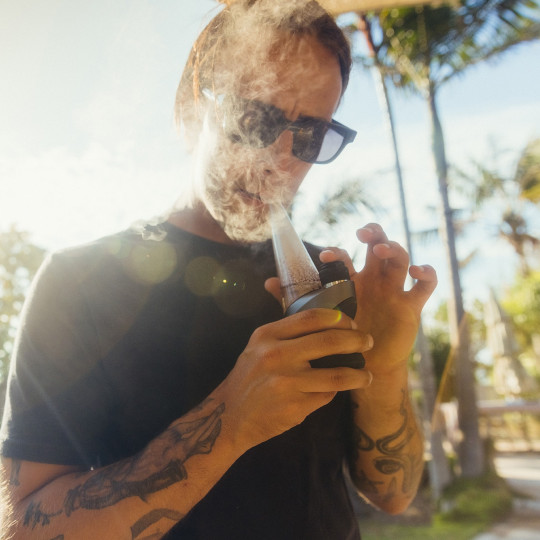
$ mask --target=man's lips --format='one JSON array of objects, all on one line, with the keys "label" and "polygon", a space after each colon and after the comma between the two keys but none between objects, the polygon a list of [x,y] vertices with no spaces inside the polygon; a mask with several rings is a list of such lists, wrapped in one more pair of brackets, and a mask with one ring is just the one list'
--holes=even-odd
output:
[{"label": "man's lips", "polygon": [[262,205],[263,203],[259,194],[255,193],[252,193],[244,189],[240,188],[237,191],[244,201],[251,205]]}]

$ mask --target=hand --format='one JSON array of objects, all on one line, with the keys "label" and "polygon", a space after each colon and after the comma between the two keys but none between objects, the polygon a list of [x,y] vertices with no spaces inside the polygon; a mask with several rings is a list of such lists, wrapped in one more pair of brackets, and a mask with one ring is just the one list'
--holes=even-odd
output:
[{"label": "hand", "polygon": [[[398,243],[389,241],[379,224],[369,224],[357,231],[357,236],[360,241],[367,244],[367,253],[364,267],[359,273],[354,269],[351,259],[345,251],[338,248],[329,248],[320,254],[321,262],[327,262],[338,259],[344,261],[355,284],[358,308],[355,320],[360,332],[372,334],[374,341],[374,347],[364,355],[369,369],[377,376],[391,373],[397,367],[402,367],[406,361],[414,342],[418,329],[422,308],[436,287],[437,281],[435,270],[430,266],[409,266],[409,258],[407,253]],[[418,280],[409,291],[403,291],[408,269],[411,278]]]},{"label": "hand", "polygon": [[366,351],[372,343],[371,338],[359,332],[351,319],[332,310],[315,309],[306,311],[260,327],[254,333],[230,374],[216,391],[216,398],[225,401],[225,413],[229,418],[237,440],[242,446],[251,447],[282,433],[300,423],[311,413],[331,401],[337,392],[368,387],[372,378],[369,371],[346,368],[316,369],[311,368],[309,361],[322,356]]}]

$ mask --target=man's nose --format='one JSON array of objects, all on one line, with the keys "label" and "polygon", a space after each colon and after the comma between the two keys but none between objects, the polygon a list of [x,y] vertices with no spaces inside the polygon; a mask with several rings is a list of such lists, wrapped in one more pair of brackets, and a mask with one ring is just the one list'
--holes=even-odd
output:
[{"label": "man's nose", "polygon": [[286,166],[288,162],[294,158],[292,154],[293,140],[293,133],[288,130],[284,130],[278,137],[270,147],[270,149],[279,167]]}]

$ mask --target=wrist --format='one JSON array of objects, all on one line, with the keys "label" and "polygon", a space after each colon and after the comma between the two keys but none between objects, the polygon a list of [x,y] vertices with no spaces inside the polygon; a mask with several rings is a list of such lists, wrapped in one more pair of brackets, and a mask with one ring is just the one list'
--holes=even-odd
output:
[{"label": "wrist", "polygon": [[366,369],[370,370],[373,376],[371,383],[368,387],[352,391],[353,399],[358,403],[369,403],[370,406],[377,404],[377,407],[387,408],[394,408],[400,403],[403,398],[404,393],[408,396],[408,370],[406,364],[403,363],[390,369],[379,370],[373,369],[368,361]]}]

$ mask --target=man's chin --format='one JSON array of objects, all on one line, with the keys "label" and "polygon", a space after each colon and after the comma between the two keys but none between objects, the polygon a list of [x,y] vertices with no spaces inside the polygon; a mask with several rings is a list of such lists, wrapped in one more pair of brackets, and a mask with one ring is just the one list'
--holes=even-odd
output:
[{"label": "man's chin", "polygon": [[230,205],[226,211],[214,212],[214,219],[217,221],[228,238],[237,243],[246,244],[259,243],[268,240],[272,235],[271,227],[268,218],[267,213],[263,207],[251,208],[244,208],[239,205],[234,206]]},{"label": "man's chin", "polygon": [[269,222],[261,217],[250,216],[228,215],[225,220],[221,221],[221,226],[228,238],[237,243],[246,244],[258,243],[263,242],[271,238],[272,234],[271,228]]},{"label": "man's chin", "polygon": [[263,242],[271,238],[271,229],[267,226],[261,226],[252,229],[240,226],[226,225],[225,224],[224,229],[225,234],[233,241],[242,244],[250,244]]}]

